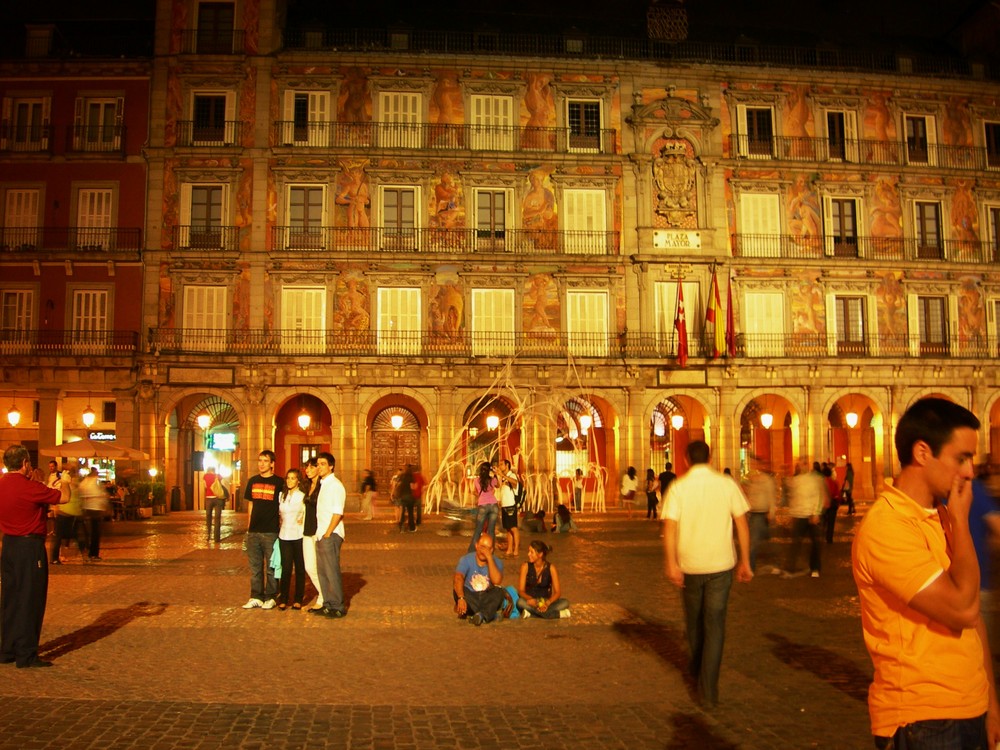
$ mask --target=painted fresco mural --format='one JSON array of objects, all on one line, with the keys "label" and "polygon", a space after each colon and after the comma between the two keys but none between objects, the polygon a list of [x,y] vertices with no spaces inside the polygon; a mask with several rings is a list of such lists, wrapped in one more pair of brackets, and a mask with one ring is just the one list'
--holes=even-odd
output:
[{"label": "painted fresco mural", "polygon": [[367,282],[363,275],[357,272],[348,272],[340,275],[337,279],[335,290],[335,310],[333,316],[332,327],[334,331],[353,332],[369,331],[371,320],[370,311],[371,307],[369,287]]},{"label": "painted fresco mural", "polygon": [[434,285],[430,288],[429,315],[430,329],[433,341],[438,344],[459,344],[463,341],[465,325],[464,308],[464,288],[456,274],[440,274]]},{"label": "painted fresco mural", "polygon": [[524,230],[532,232],[531,238],[537,250],[556,250],[558,236],[558,219],[556,203],[550,177],[553,167],[544,166],[532,169],[527,176],[528,189],[521,202],[521,226]]},{"label": "painted fresco mural", "polygon": [[555,127],[555,111],[554,96],[551,85],[553,75],[545,73],[529,73],[526,77],[527,85],[523,101],[524,107],[521,114],[522,133],[521,138],[521,148],[530,150],[534,149],[553,150],[555,134],[551,129]]},{"label": "painted fresco mural", "polygon": [[825,308],[823,290],[819,282],[817,272],[813,270],[803,270],[795,273],[790,277],[789,296],[788,302],[791,316],[793,334],[807,334],[814,337],[818,337],[825,333]]},{"label": "painted fresco mural", "polygon": [[785,208],[789,233],[796,244],[813,251],[817,256],[821,253],[823,240],[822,221],[822,210],[819,196],[815,188],[815,183],[820,175],[814,174],[810,175],[799,173],[795,177],[786,194]]},{"label": "painted fresco mural", "polygon": [[875,290],[877,314],[878,331],[880,335],[895,337],[902,341],[907,334],[906,299],[902,283],[903,275],[902,271],[886,271],[879,276],[879,281]]},{"label": "painted fresco mural", "polygon": [[369,181],[365,169],[367,165],[367,160],[342,160],[337,163],[341,169],[336,178],[333,217],[335,226],[344,227],[359,231],[347,233],[343,240],[353,246],[368,242],[367,230],[370,226],[370,217],[369,213],[371,202]]},{"label": "painted fresco mural", "polygon": [[[437,178],[430,195],[428,210],[430,228],[442,230],[460,229],[466,226],[466,214],[463,189],[459,179],[453,171],[444,171]],[[443,242],[448,243],[448,236],[440,238]]]},{"label": "painted fresco mural", "polygon": [[959,341],[965,345],[976,344],[985,347],[987,332],[987,316],[982,293],[982,279],[975,276],[964,276],[959,279],[958,304],[958,333]]},{"label": "painted fresco mural", "polygon": [[560,319],[560,307],[557,283],[551,274],[547,273],[533,274],[526,280],[524,290],[522,311],[523,321],[523,331],[528,335],[535,337],[555,336],[559,333]]}]

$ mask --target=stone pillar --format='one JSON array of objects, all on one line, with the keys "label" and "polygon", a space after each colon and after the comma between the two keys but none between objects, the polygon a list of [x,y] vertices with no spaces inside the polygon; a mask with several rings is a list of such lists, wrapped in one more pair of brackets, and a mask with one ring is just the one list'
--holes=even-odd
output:
[{"label": "stone pillar", "polygon": [[[56,389],[37,389],[39,404],[38,431],[38,447],[48,447],[60,444],[63,440],[63,425],[62,402],[65,395],[64,391]],[[30,420],[30,411],[27,416]],[[23,414],[22,420],[26,419]]]}]

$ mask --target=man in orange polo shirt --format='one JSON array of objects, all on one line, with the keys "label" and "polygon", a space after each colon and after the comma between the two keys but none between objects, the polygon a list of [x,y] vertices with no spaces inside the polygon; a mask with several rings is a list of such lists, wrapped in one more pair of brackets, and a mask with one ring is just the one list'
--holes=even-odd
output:
[{"label": "man in orange polo shirt", "polygon": [[968,523],[979,420],[965,408],[944,399],[928,398],[915,402],[899,420],[894,442],[902,471],[866,514],[853,544],[853,572],[860,596],[864,638],[876,671],[869,692],[869,709],[876,748],[899,750],[959,750],[993,747],[1000,739],[1000,716],[986,631],[979,612],[979,571]]}]

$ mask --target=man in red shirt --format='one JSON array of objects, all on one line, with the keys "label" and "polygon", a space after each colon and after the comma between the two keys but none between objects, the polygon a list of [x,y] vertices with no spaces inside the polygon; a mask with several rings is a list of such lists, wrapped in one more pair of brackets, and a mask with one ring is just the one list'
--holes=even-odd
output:
[{"label": "man in red shirt", "polygon": [[5,450],[3,458],[7,473],[0,478],[0,531],[4,536],[0,560],[0,663],[16,662],[17,668],[47,667],[53,664],[38,657],[38,648],[47,598],[48,562],[44,544],[47,530],[46,521],[50,505],[67,503],[70,498],[70,476],[64,471],[59,488],[50,488],[29,478],[33,468],[28,452],[22,445],[12,445]]}]

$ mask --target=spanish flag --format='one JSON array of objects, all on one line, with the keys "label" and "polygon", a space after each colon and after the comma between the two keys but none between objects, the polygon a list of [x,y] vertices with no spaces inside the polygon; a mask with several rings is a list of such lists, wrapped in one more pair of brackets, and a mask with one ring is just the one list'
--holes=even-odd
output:
[{"label": "spanish flag", "polygon": [[711,358],[715,359],[723,355],[727,350],[726,333],[718,283],[716,273],[713,269],[711,286],[709,292],[709,298],[706,316],[706,334],[710,329],[712,338]]}]

